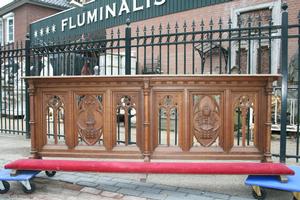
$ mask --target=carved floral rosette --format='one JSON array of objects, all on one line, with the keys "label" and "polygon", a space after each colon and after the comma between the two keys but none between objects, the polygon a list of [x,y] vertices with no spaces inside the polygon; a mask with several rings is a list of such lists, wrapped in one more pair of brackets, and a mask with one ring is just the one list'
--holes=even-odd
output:
[{"label": "carved floral rosette", "polygon": [[207,147],[211,146],[216,140],[219,136],[219,131],[221,124],[220,114],[219,111],[219,107],[215,99],[210,96],[204,96],[194,107],[194,115],[193,119],[194,131],[194,135],[199,143],[204,146]]},{"label": "carved floral rosette", "polygon": [[77,122],[78,132],[81,137],[85,143],[91,146],[96,144],[100,139],[103,133],[103,111],[102,104],[98,98],[98,96],[92,95],[87,95],[80,98],[80,99],[78,107],[78,113]]}]

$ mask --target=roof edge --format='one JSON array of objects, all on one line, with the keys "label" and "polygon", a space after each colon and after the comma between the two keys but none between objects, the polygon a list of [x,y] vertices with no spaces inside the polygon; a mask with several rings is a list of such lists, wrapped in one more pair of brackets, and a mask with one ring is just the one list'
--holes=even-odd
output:
[{"label": "roof edge", "polygon": [[13,1],[10,3],[2,7],[1,8],[0,12],[0,16],[2,16],[21,6],[23,6],[25,4],[30,4],[37,5],[43,7],[54,9],[61,11],[69,8],[70,7],[65,7],[54,5],[53,5],[46,3],[38,2],[30,0],[23,0],[19,1]]}]

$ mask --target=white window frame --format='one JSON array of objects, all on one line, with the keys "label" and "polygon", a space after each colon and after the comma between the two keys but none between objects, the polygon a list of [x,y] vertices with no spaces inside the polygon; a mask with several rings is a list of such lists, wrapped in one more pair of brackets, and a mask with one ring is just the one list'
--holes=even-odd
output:
[{"label": "white window frame", "polygon": [[[3,18],[3,22],[4,22],[3,26],[5,26],[5,33],[3,31],[3,34],[5,34],[5,37],[4,41],[5,43],[9,43],[14,42],[15,36],[15,25],[14,14],[15,13],[11,12],[7,14],[2,17]],[[13,20],[13,40],[9,40],[8,35],[9,37],[9,20],[13,19],[11,20]]]},{"label": "white window frame", "polygon": [[[14,16],[11,16],[7,18],[6,21],[6,37],[7,43],[11,43],[14,42],[15,34],[14,36],[15,31],[15,27],[14,24],[15,26]],[[12,38],[10,41],[9,34],[10,36],[9,27],[9,21],[12,20],[13,22],[12,37]]]},{"label": "white window frame", "polygon": [[2,26],[0,28],[1,30],[2,28],[1,33],[1,39],[0,42],[2,46],[4,42],[4,23],[3,25],[4,22],[2,18],[0,18],[0,22]]}]

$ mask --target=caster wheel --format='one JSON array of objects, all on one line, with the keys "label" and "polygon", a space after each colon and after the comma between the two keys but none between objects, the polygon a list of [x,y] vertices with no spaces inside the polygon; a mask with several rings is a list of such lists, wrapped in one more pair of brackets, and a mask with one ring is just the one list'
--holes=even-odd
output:
[{"label": "caster wheel", "polygon": [[54,177],[56,175],[56,171],[45,171],[45,174],[49,177]]},{"label": "caster wheel", "polygon": [[30,182],[29,182],[31,189],[29,190],[23,185],[22,184],[22,189],[24,193],[29,194],[33,193],[34,192],[36,188],[34,183]]},{"label": "caster wheel", "polygon": [[4,194],[8,192],[10,188],[10,184],[6,181],[2,181],[2,183],[4,187],[3,191],[1,188],[0,190],[0,194]]},{"label": "caster wheel", "polygon": [[266,197],[267,193],[265,189],[261,189],[261,196],[258,196],[254,190],[252,190],[252,194],[254,198],[260,200],[264,200]]}]

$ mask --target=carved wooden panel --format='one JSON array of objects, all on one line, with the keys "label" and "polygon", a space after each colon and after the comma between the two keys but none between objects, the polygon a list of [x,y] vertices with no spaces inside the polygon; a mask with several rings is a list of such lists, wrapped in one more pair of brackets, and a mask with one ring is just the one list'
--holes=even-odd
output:
[{"label": "carved wooden panel", "polygon": [[249,125],[248,126],[251,115],[250,114],[251,110],[255,110],[255,97],[248,95],[241,95],[243,96],[239,96],[236,101],[235,104],[234,109],[239,111],[241,116],[242,134],[242,146],[245,147],[247,139],[250,140],[249,135],[247,138],[247,128],[251,129],[250,128],[252,127],[247,127],[252,125]]},{"label": "carved wooden panel", "polygon": [[[64,101],[62,96],[56,95],[46,95],[45,104],[43,105],[46,105],[45,108],[44,112],[45,116],[45,121],[46,123],[44,127],[44,131],[46,131],[48,138],[47,144],[51,144],[52,142],[56,145],[58,144],[60,139],[65,137],[64,134],[65,131],[64,126]],[[54,141],[51,141],[53,137]]]},{"label": "carved wooden panel", "polygon": [[87,95],[83,96],[80,96],[78,100],[78,104],[77,125],[78,133],[83,140],[87,145],[95,145],[100,139],[103,133],[103,106],[101,101],[100,100],[100,96],[92,95]]},{"label": "carved wooden panel", "polygon": [[219,136],[220,127],[221,125],[221,121],[218,103],[216,101],[212,96],[204,96],[203,98],[196,103],[194,107],[193,122],[193,129],[194,135],[199,143],[204,146],[207,147],[211,146],[216,140]]},{"label": "carved wooden panel", "polygon": [[181,98],[179,94],[172,93],[168,94],[161,94],[161,93],[157,95],[157,101],[156,120],[154,121],[158,122],[158,139],[157,144],[159,144],[169,146],[177,146],[180,142],[180,125],[178,121],[180,117],[180,112]]},{"label": "carved wooden panel", "polygon": [[124,146],[132,145],[136,145],[139,141],[137,134],[139,130],[139,117],[140,113],[138,113],[138,104],[139,98],[137,93],[127,93],[120,92],[122,93],[115,93],[115,98],[114,103],[115,101],[114,109],[115,113],[113,123],[114,121],[115,127],[114,132],[114,143],[118,145],[126,145]]}]

